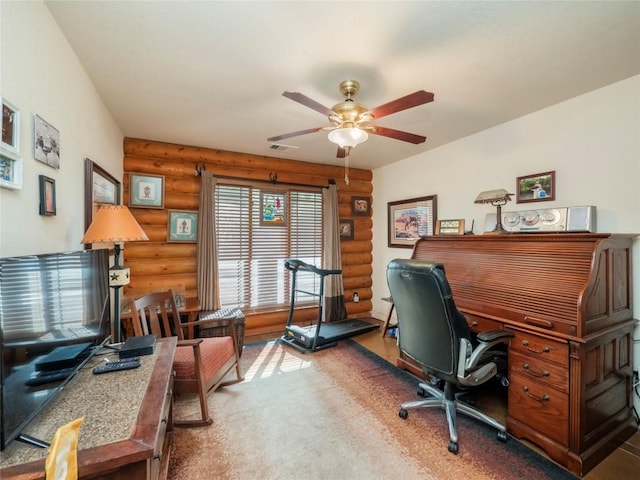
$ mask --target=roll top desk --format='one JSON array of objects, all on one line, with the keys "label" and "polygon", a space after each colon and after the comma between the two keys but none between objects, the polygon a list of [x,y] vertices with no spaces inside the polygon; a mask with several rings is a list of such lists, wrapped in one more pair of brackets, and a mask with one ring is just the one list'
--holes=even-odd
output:
[{"label": "roll top desk", "polygon": [[[633,333],[631,259],[632,235],[586,234],[515,234],[467,236],[435,236],[418,239],[411,257],[443,263],[457,306],[464,314],[473,331],[504,327],[515,334],[509,345],[509,375],[507,424],[508,432],[518,438],[524,438],[543,448],[550,457],[577,475],[582,476],[636,431],[632,393]],[[411,364],[401,357],[398,364],[411,369]]]}]

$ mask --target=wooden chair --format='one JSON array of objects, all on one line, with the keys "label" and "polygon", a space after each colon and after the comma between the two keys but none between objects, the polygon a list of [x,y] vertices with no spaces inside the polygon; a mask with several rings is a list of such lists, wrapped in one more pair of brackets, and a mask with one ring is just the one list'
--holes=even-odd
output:
[{"label": "wooden chair", "polygon": [[[134,336],[153,334],[159,337],[178,336],[178,344],[174,358],[174,393],[198,393],[201,407],[201,420],[175,420],[174,425],[180,427],[198,427],[212,424],[207,405],[207,395],[219,387],[240,382],[243,378],[240,371],[238,346],[234,327],[229,328],[230,336],[191,339],[185,338],[185,332],[194,331],[193,326],[201,324],[205,326],[220,326],[234,320],[215,320],[211,322],[182,322],[175,302],[173,289],[165,292],[150,293],[130,302]],[[223,381],[234,368],[236,378],[223,382]]]}]

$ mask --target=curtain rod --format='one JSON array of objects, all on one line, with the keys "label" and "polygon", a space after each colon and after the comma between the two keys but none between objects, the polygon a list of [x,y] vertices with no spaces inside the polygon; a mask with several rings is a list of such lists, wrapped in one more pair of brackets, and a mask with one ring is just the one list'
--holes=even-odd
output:
[{"label": "curtain rod", "polygon": [[[320,188],[328,188],[329,185],[335,185],[336,181],[332,178],[328,178],[328,184],[327,186],[297,183],[285,182],[277,183],[278,174],[274,172],[269,172],[269,180],[258,180],[250,179],[251,182],[269,183],[273,185],[292,186]],[[224,175],[215,175],[216,178],[220,179],[224,179],[242,181],[246,182],[248,179],[243,177]],[[195,176],[201,176],[202,172],[206,170],[206,166],[202,163],[197,163],[195,169]]]}]

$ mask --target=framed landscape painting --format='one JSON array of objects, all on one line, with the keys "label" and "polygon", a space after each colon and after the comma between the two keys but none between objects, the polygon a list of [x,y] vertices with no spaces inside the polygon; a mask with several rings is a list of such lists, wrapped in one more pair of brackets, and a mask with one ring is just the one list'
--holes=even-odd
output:
[{"label": "framed landscape painting", "polygon": [[434,235],[437,209],[437,195],[416,198],[392,202],[388,202],[388,247],[395,247],[412,248],[416,240],[423,236]]}]

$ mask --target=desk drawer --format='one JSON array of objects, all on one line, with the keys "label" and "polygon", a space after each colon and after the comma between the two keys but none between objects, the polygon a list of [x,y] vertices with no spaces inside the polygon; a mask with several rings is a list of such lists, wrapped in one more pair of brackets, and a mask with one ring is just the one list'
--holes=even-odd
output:
[{"label": "desk drawer", "polygon": [[514,349],[509,349],[509,369],[510,375],[515,374],[521,375],[534,381],[543,383],[568,393],[569,389],[568,380],[568,369],[564,366],[559,365],[551,362],[548,362],[533,355],[527,355]]},{"label": "desk drawer", "polygon": [[500,322],[475,315],[471,314],[464,313],[470,330],[476,333],[489,330],[501,329],[504,327]]},{"label": "desk drawer", "polygon": [[539,432],[543,435],[563,445],[568,445],[568,394],[557,390],[548,386],[517,374],[512,374],[510,380],[508,399],[508,416],[522,423]]},{"label": "desk drawer", "polygon": [[513,329],[514,337],[510,340],[509,348],[518,351],[522,352],[526,355],[536,357],[547,361],[551,361],[568,368],[569,359],[568,352],[568,344],[564,342],[552,339],[542,336]]}]

